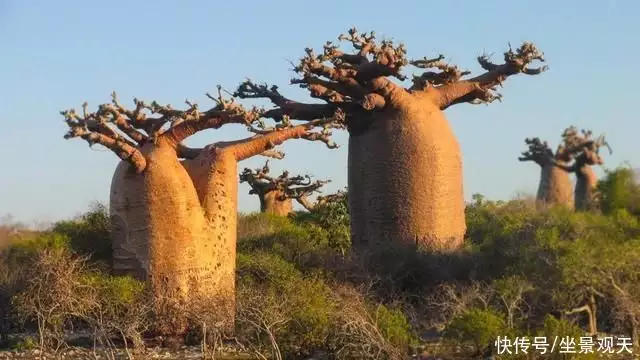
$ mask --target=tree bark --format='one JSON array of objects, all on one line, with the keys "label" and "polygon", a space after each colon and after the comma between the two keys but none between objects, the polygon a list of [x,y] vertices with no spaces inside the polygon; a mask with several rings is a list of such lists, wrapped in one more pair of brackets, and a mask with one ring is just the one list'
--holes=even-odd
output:
[{"label": "tree bark", "polygon": [[585,165],[576,171],[576,180],[577,178],[575,189],[575,206],[576,210],[588,210],[592,209],[594,197],[598,179],[591,166]]},{"label": "tree bark", "polygon": [[537,194],[537,200],[543,204],[558,205],[566,206],[573,209],[574,205],[574,200],[571,180],[567,171],[551,163],[546,163],[541,168],[540,181]]},{"label": "tree bark", "polygon": [[374,113],[371,117],[369,127],[362,133],[350,135],[348,157],[348,181],[352,239],[355,246],[396,243],[453,249],[461,246],[466,229],[464,213],[462,166],[460,147],[443,113],[432,99],[424,99],[408,93],[398,93],[395,104],[383,112]]},{"label": "tree bark", "polygon": [[219,309],[223,330],[232,331],[235,315],[235,267],[237,182],[236,178],[237,164],[234,158],[223,151],[204,151],[195,160],[179,161],[173,147],[159,145],[142,148],[147,160],[147,169],[141,174],[135,174],[128,162],[122,162],[118,165],[112,182],[110,206],[113,230],[113,269],[116,274],[128,274],[149,282],[158,304],[159,319],[158,330],[164,334],[181,335],[186,329],[185,319],[170,312],[162,303],[162,299],[171,299],[188,305],[191,301],[211,301]]},{"label": "tree bark", "polygon": [[279,216],[287,216],[293,212],[293,208],[292,199],[284,196],[284,200],[281,200],[281,197],[285,195],[279,191],[275,190],[273,191],[269,191],[264,194],[259,194],[260,200],[260,204],[261,212],[266,213],[273,214]]}]

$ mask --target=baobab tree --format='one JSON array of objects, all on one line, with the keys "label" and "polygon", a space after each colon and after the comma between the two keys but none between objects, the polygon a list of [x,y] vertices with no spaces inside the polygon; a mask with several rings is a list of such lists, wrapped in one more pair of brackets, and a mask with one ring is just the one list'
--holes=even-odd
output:
[{"label": "baobab tree", "polygon": [[522,152],[518,160],[522,162],[527,161],[532,161],[539,165],[541,169],[538,189],[536,198],[539,204],[556,205],[562,205],[570,208],[574,208],[573,187],[568,173],[569,164],[573,159],[573,155],[564,145],[560,144],[554,153],[549,146],[547,142],[536,138],[526,138],[525,142],[528,146],[528,151]]},{"label": "baobab tree", "polygon": [[[298,126],[288,122],[269,128],[261,120],[264,110],[258,108],[246,109],[231,99],[223,99],[219,88],[219,97],[206,95],[217,104],[209,110],[200,110],[198,105],[187,100],[187,109],[180,110],[153,102],[149,104],[134,98],[135,108],[129,109],[122,105],[113,92],[111,103],[101,104],[95,112],[89,112],[85,102],[81,115],[73,109],[62,111],[69,129],[64,138],[82,138],[91,145],[99,144],[109,149],[122,159],[116,168],[111,184],[110,209],[112,224],[114,273],[129,274],[149,282],[158,302],[163,299],[183,303],[208,301],[219,310],[221,329],[229,331],[233,326],[235,310],[235,281],[237,206],[237,162],[267,152],[288,139],[297,138],[323,142],[329,147],[337,146],[330,140],[331,128],[342,126],[339,112],[333,117],[319,118]],[[200,149],[189,148],[182,144],[186,138],[202,130],[219,128],[227,124],[243,124],[254,136],[229,142],[217,142]],[[158,306],[159,318],[158,331],[168,334],[180,334],[185,328],[185,320],[165,312],[166,305]]]},{"label": "baobab tree", "polygon": [[[467,103],[489,103],[501,98],[494,90],[509,77],[518,74],[537,75],[547,68],[529,68],[530,63],[543,60],[543,54],[531,43],[525,42],[517,49],[504,52],[504,64],[495,64],[484,54],[477,59],[485,73],[466,78],[471,73],[446,63],[443,56],[408,61],[404,45],[389,40],[377,41],[374,33],[360,33],[354,28],[338,39],[351,42],[356,53],[345,53],[329,41],[319,55],[310,47],[294,69],[300,76],[290,82],[307,89],[312,97],[320,99],[325,103],[302,103],[283,97],[276,86],[257,84],[249,80],[239,86],[236,95],[241,98],[268,98],[276,107],[262,114],[276,120],[285,118],[307,120],[330,114],[338,108],[343,109],[349,134],[348,167],[349,204],[352,238],[355,246],[396,243],[405,244],[435,245],[446,248],[456,248],[461,244],[466,230],[464,214],[463,177],[460,147],[443,112],[452,105]],[[392,79],[403,81],[408,79],[401,71],[408,64],[420,69],[431,69],[413,77],[413,84],[407,88]]]},{"label": "baobab tree", "polygon": [[[541,168],[541,176],[537,196],[537,200],[545,204],[556,204],[563,205],[576,210],[585,210],[592,207],[597,183],[597,177],[590,166],[602,164],[603,160],[599,155],[599,148],[604,145],[608,146],[603,135],[595,139],[591,139],[591,131],[582,130],[581,136],[576,127],[570,126],[563,131],[562,138],[563,140],[554,154],[547,142],[543,142],[538,138],[528,138],[524,140],[529,147],[518,160],[523,161],[535,161]],[[575,173],[577,178],[576,185],[574,190],[568,173]]]},{"label": "baobab tree", "polygon": [[258,195],[260,202],[260,206],[261,212],[274,214],[280,216],[287,216],[293,212],[293,200],[295,200],[309,210],[313,203],[307,198],[331,181],[330,180],[322,181],[318,180],[313,182],[310,176],[306,175],[290,176],[288,171],[284,171],[279,177],[271,177],[269,174],[270,170],[268,160],[263,167],[258,169],[252,170],[246,167],[240,175],[240,182],[246,182],[251,188],[249,193]]},{"label": "baobab tree", "polygon": [[595,205],[596,189],[598,181],[597,176],[593,170],[592,166],[597,165],[602,165],[604,162],[599,153],[600,147],[606,146],[611,154],[611,149],[605,139],[604,133],[594,140],[592,137],[592,131],[583,129],[579,132],[576,127],[572,126],[565,130],[563,135],[565,147],[569,151],[576,151],[575,160],[570,166],[562,165],[567,171],[576,173],[576,183],[574,192],[575,206],[575,210],[589,210],[593,209]]}]

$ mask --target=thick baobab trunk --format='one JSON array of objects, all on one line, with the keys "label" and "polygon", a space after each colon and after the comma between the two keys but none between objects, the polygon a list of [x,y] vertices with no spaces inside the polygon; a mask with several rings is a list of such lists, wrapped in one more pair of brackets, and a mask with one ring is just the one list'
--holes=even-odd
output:
[{"label": "thick baobab trunk", "polygon": [[287,197],[281,192],[276,190],[277,191],[270,191],[260,196],[260,204],[261,212],[266,213],[273,214],[279,216],[287,216],[293,212],[293,208],[292,199]]},{"label": "thick baobab trunk", "polygon": [[[219,310],[224,330],[230,330],[233,326],[235,310],[235,264],[236,204],[237,182],[235,176],[237,168],[236,161],[232,156],[227,158],[221,153],[203,152],[197,159],[180,162],[173,148],[160,145],[148,149],[143,147],[148,165],[143,174],[133,174],[128,163],[122,161],[116,170],[111,189],[111,217],[113,221],[113,270],[119,274],[131,274],[142,280],[149,280],[157,302],[167,298],[185,305],[195,302],[209,302]],[[167,309],[159,310],[163,319],[159,325],[161,332],[180,334],[186,325],[181,317],[161,313]]]},{"label": "thick baobab trunk", "polygon": [[598,180],[596,175],[591,166],[585,165],[576,171],[576,180],[577,178],[575,189],[575,206],[576,210],[590,210],[593,205],[594,195]]},{"label": "thick baobab trunk", "polygon": [[462,163],[459,145],[443,113],[433,102],[409,98],[409,94],[400,109],[390,109],[374,115],[370,125],[362,134],[352,134],[349,139],[348,168],[349,202],[353,245],[366,245],[400,243],[453,249],[461,245],[466,230],[464,208]]},{"label": "thick baobab trunk", "polygon": [[557,204],[573,208],[574,204],[572,185],[569,175],[567,171],[555,165],[547,163],[541,169],[540,181],[537,194],[537,200],[545,204]]},{"label": "thick baobab trunk", "polygon": [[[324,100],[328,104],[305,104],[285,98],[275,86],[259,85],[247,80],[238,88],[236,95],[242,98],[268,98],[277,108],[265,112],[264,116],[279,120],[292,119],[309,121],[317,118],[336,117],[344,120],[350,134],[348,167],[349,207],[353,242],[355,246],[371,246],[389,244],[417,245],[445,249],[456,249],[461,245],[466,231],[462,165],[460,147],[443,113],[450,106],[465,103],[489,103],[501,98],[493,91],[509,77],[518,74],[537,75],[545,71],[547,67],[533,68],[528,66],[535,60],[544,61],[544,55],[531,43],[525,42],[517,49],[504,52],[504,64],[494,64],[486,55],[476,58],[485,72],[474,77],[462,79],[470,73],[444,61],[444,56],[409,60],[404,45],[386,41],[379,45],[373,32],[361,34],[354,27],[338,39],[349,41],[357,51],[347,54],[332,42],[326,42],[321,53],[306,47],[306,54],[293,69],[301,76],[291,82],[309,90],[312,97]],[[409,64],[422,69],[435,69],[413,77],[413,84],[408,90],[389,79],[393,77],[403,81],[408,79],[401,69]]]},{"label": "thick baobab trunk", "polygon": [[[117,167],[111,185],[110,214],[112,221],[113,269],[115,274],[128,274],[147,282],[153,293],[156,319],[153,330],[164,335],[181,335],[187,330],[188,320],[197,320],[199,325],[213,322],[218,331],[232,332],[235,318],[235,263],[237,228],[237,162],[271,151],[273,147],[293,138],[303,138],[333,146],[328,133],[311,131],[317,127],[328,128],[335,119],[320,119],[297,126],[289,125],[269,130],[262,124],[252,126],[264,114],[256,109],[248,111],[232,101],[207,95],[216,102],[216,106],[204,112],[199,111],[197,104],[186,101],[190,109],[179,110],[153,102],[149,105],[137,99],[135,110],[126,109],[112,93],[112,104],[102,104],[96,112],[89,112],[87,103],[83,104],[82,116],[72,108],[61,112],[69,129],[64,138],[82,138],[90,144],[100,144],[111,150],[123,161]],[[253,137],[227,142],[218,142],[202,149],[191,149],[182,144],[185,139],[205,129],[216,129],[231,123],[248,125]]]}]

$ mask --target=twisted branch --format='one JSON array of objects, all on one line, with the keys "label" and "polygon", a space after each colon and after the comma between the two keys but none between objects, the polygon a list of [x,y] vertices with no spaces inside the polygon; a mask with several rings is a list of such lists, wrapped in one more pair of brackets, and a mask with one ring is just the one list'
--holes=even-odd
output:
[{"label": "twisted branch", "polygon": [[536,60],[544,63],[544,54],[537,49],[534,44],[525,41],[519,48],[514,51],[509,44],[509,50],[504,53],[504,63],[499,65],[490,61],[489,56],[485,54],[477,58],[478,63],[486,72],[470,79],[460,81],[460,76],[466,72],[460,72],[455,68],[445,67],[441,74],[451,81],[438,88],[440,109],[445,109],[452,105],[466,102],[475,104],[484,103],[490,103],[496,100],[501,100],[502,95],[496,92],[497,86],[501,86],[508,77],[518,74],[537,75],[549,69],[546,65],[539,68],[529,68],[530,64]]},{"label": "twisted branch", "polygon": [[[374,32],[362,33],[352,27],[347,33],[339,35],[338,40],[349,42],[356,51],[350,54],[340,50],[338,45],[330,41],[326,42],[321,53],[317,53],[311,48],[305,48],[305,54],[292,69],[300,76],[291,80],[291,84],[295,84],[308,90],[311,97],[322,100],[325,104],[306,104],[293,101],[281,95],[276,86],[258,85],[249,80],[241,83],[234,95],[243,98],[268,98],[276,107],[265,112],[263,116],[280,121],[286,117],[299,120],[310,120],[330,116],[339,108],[344,111],[350,130],[367,127],[362,122],[362,112],[381,110],[401,100],[403,96],[393,96],[403,92],[427,92],[432,100],[442,109],[458,103],[489,103],[502,97],[494,91],[508,77],[519,73],[534,75],[544,72],[548,67],[530,68],[530,64],[535,61],[544,61],[543,54],[533,44],[526,42],[516,49],[510,49],[504,53],[504,64],[493,64],[487,55],[479,56],[477,60],[486,73],[467,79],[462,78],[472,73],[445,62],[443,56],[408,61],[403,43],[396,44],[391,40],[378,41]],[[407,77],[401,73],[406,64],[425,69],[434,69],[413,77],[413,87],[407,90],[390,81],[391,77],[404,81]]]}]

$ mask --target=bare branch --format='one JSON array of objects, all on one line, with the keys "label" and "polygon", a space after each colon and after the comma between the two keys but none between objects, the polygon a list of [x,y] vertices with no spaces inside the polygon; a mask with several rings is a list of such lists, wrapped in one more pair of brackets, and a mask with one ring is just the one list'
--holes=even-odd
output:
[{"label": "bare branch", "polygon": [[273,150],[269,150],[265,151],[259,155],[275,159],[282,159],[286,156],[285,155],[282,151],[277,151],[279,150],[271,149]]},{"label": "bare branch", "polygon": [[[209,98],[215,101],[216,105],[212,108],[204,112],[200,111],[198,105],[187,100],[185,101],[188,106],[187,110],[178,110],[168,105],[161,105],[154,101],[149,105],[134,98],[137,107],[133,110],[128,110],[119,102],[116,93],[112,92],[112,103],[100,105],[97,111],[92,113],[87,111],[87,103],[83,104],[83,116],[79,116],[73,108],[61,112],[70,130],[64,138],[80,137],[86,140],[91,144],[100,144],[112,150],[121,158],[132,162],[138,172],[142,172],[147,164],[138,148],[148,141],[156,142],[161,139],[175,148],[180,157],[192,158],[198,155],[198,150],[185,148],[180,142],[199,131],[210,128],[218,128],[225,124],[232,123],[251,124],[262,116],[263,110],[254,107],[248,110],[235,103],[233,99],[227,100],[223,98],[218,86],[219,96],[215,98],[208,94]],[[160,117],[149,117],[144,111],[161,115]],[[162,129],[166,123],[170,123],[170,127],[163,132]]]},{"label": "bare branch", "polygon": [[308,104],[296,102],[286,98],[277,91],[278,87],[274,85],[269,88],[267,84],[259,85],[254,83],[248,79],[240,84],[233,96],[243,99],[254,98],[265,98],[270,100],[278,108],[265,111],[262,116],[266,118],[270,118],[279,121],[286,117],[299,120],[313,120],[332,116],[336,110],[336,107],[330,104]]},{"label": "bare branch", "polygon": [[542,142],[539,138],[535,137],[536,138],[526,138],[525,142],[528,146],[528,151],[522,152],[522,156],[517,159],[520,161],[533,161],[542,166],[549,163],[554,157],[553,151],[551,150],[546,141]]},{"label": "bare branch", "polygon": [[120,135],[114,130],[109,127],[106,118],[97,113],[88,113],[86,110],[86,103],[82,105],[84,110],[82,117],[77,114],[74,109],[61,111],[69,130],[63,138],[67,139],[79,137],[88,142],[90,146],[96,144],[100,144],[113,151],[121,159],[129,162],[134,168],[137,173],[141,173],[146,167],[146,160],[135,144]]},{"label": "bare branch", "polygon": [[533,43],[525,42],[517,49],[514,51],[510,46],[508,51],[504,53],[504,63],[499,65],[492,63],[487,55],[478,56],[478,61],[481,66],[486,72],[480,75],[467,80],[453,81],[438,88],[440,97],[439,103],[442,110],[452,105],[464,102],[477,103],[486,103],[501,99],[501,94],[493,94],[497,86],[501,86],[507,77],[521,73],[528,75],[536,75],[548,70],[547,66],[535,69],[527,67],[536,60],[544,62],[544,54],[537,49]]},{"label": "bare branch", "polygon": [[162,135],[166,139],[171,143],[176,145],[188,137],[202,130],[219,128],[224,125],[232,123],[249,125],[258,120],[263,116],[264,110],[254,107],[248,110],[239,104],[235,103],[234,98],[227,100],[222,96],[221,86],[218,86],[218,97],[214,97],[207,93],[207,97],[215,101],[216,106],[204,112],[200,112],[197,105],[187,100],[186,102],[190,107],[189,109],[182,111],[164,108],[158,110],[165,116],[169,116],[173,118],[172,126]]},{"label": "bare branch", "polygon": [[300,202],[303,207],[307,202],[307,197],[331,181],[318,181],[312,182],[310,176],[306,175],[290,176],[288,171],[284,171],[281,175],[276,178],[269,176],[270,169],[268,160],[263,167],[258,169],[252,170],[246,167],[240,175],[240,182],[246,182],[252,187],[250,194],[257,194],[263,196],[267,193],[273,191],[278,191],[280,202],[289,199],[295,199]]},{"label": "bare branch", "polygon": [[437,86],[447,84],[458,81],[464,76],[471,74],[470,71],[460,71],[457,66],[449,64],[443,61],[444,59],[444,55],[439,55],[438,57],[430,59],[426,57],[419,60],[410,61],[410,64],[419,68],[435,68],[440,70],[440,72],[435,72],[429,71],[425,72],[419,76],[414,76],[413,81],[414,84],[412,89],[418,89],[422,90],[430,86]]}]

